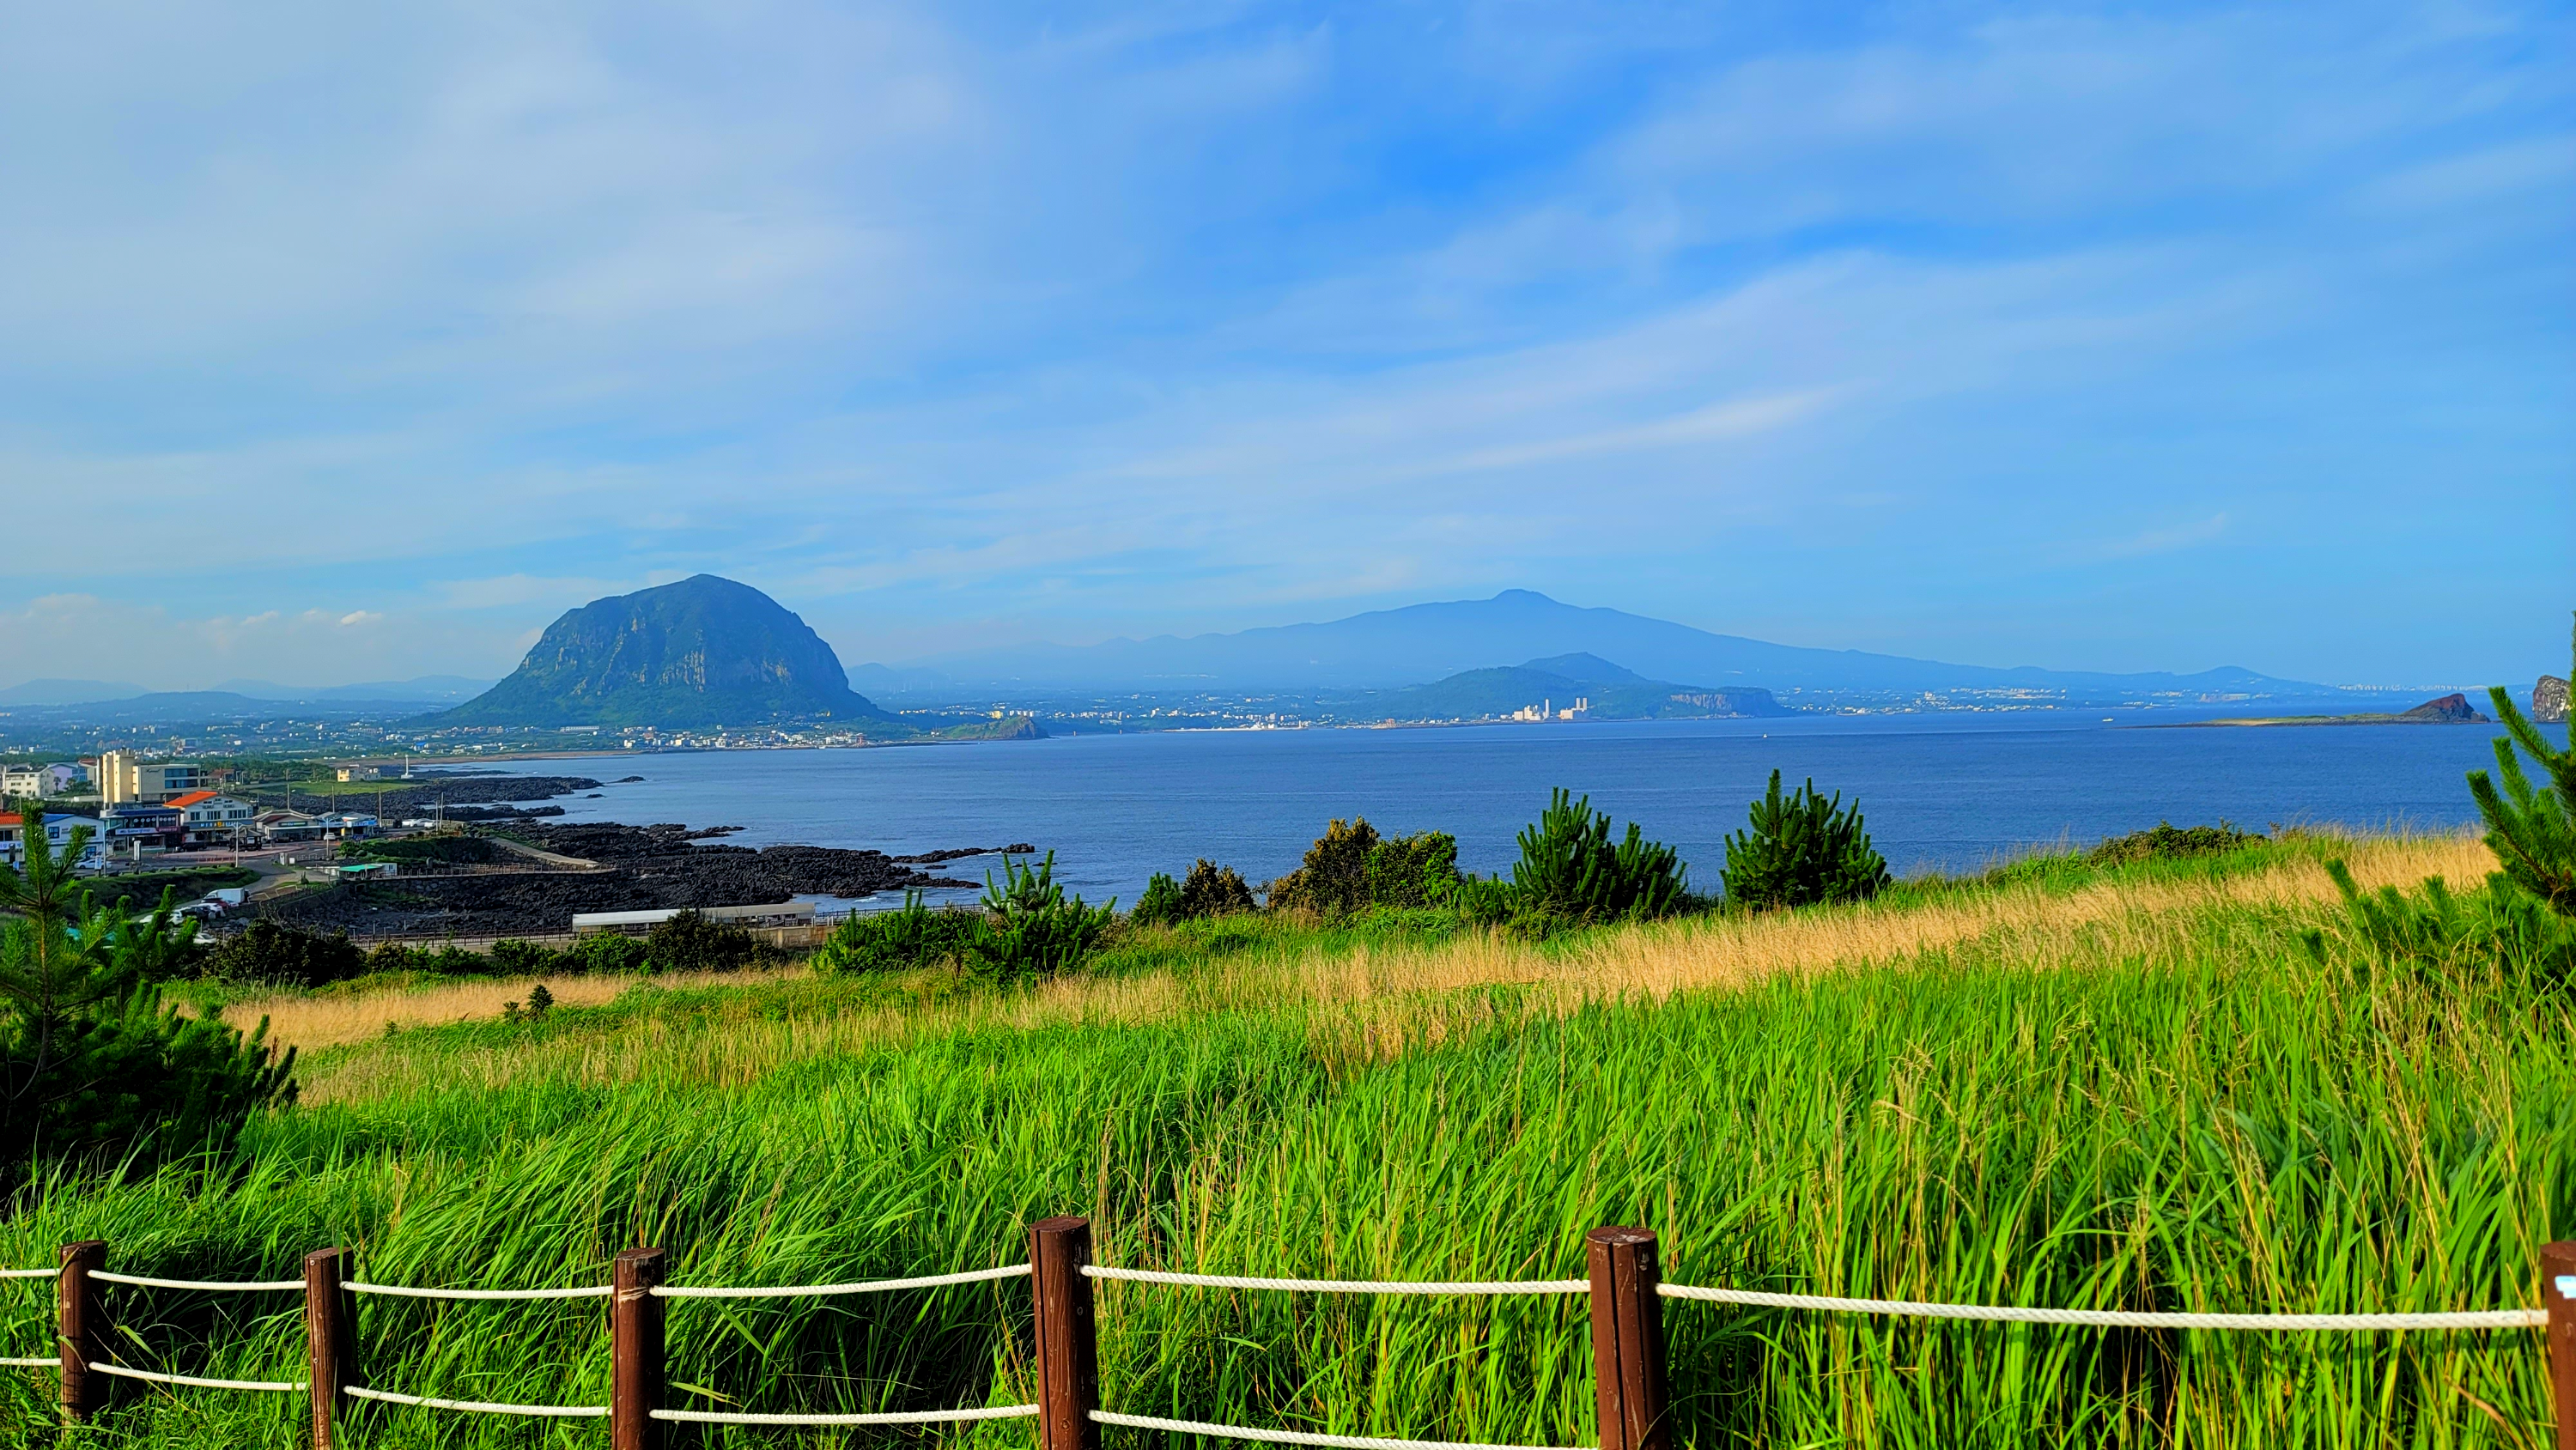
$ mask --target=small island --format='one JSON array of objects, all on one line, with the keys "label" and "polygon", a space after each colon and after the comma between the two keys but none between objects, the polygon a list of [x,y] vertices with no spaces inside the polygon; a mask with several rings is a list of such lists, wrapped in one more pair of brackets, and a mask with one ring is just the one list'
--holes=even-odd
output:
[{"label": "small island", "polygon": [[2145,728],[2176,728],[2415,724],[2491,724],[2491,719],[2471,706],[2463,693],[2454,693],[2424,703],[2402,712],[2373,712],[2338,715],[2225,718],[2190,722],[2174,722]]}]

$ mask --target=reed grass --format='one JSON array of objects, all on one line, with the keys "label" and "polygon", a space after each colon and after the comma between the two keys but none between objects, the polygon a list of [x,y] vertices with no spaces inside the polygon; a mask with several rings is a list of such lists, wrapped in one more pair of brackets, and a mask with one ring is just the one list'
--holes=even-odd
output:
[{"label": "reed grass", "polygon": [[[1442,1279],[1579,1276],[1583,1230],[1614,1221],[1655,1227],[1677,1281],[1932,1300],[2275,1312],[2487,1308],[2538,1303],[2536,1246],[2576,1231],[2576,1013],[2503,982],[2396,978],[2298,949],[2295,928],[2327,919],[2317,853],[2300,847],[2210,864],[1914,885],[1870,907],[1576,935],[1556,941],[1278,933],[1194,957],[1184,937],[1130,971],[1005,994],[924,978],[633,988],[538,1026],[430,1026],[319,1051],[307,1104],[255,1124],[235,1158],[122,1181],[49,1179],[0,1224],[0,1262],[43,1263],[64,1238],[107,1237],[117,1267],[193,1277],[282,1277],[305,1248],[349,1242],[371,1278],[505,1287],[598,1282],[619,1247],[664,1244],[678,1283],[811,1283],[1014,1262],[1034,1216],[1092,1214],[1103,1261],[1223,1273]],[[1885,1320],[1668,1303],[1679,1438],[1687,1445],[2539,1446],[2551,1415],[2537,1334],[2175,1334]],[[1582,1301],[1380,1300],[1102,1284],[1105,1399],[1128,1411],[1361,1433],[1573,1447],[1595,1441]],[[1025,1281],[856,1299],[673,1304],[673,1375],[699,1403],[774,1409],[922,1408],[1027,1397]],[[361,1324],[370,1383],[473,1398],[602,1403],[608,1352],[598,1305],[369,1303]],[[120,1315],[178,1369],[298,1376],[293,1295],[258,1308],[120,1289]],[[130,1391],[89,1439],[115,1445],[293,1444],[294,1398]],[[357,1436],[367,1446],[597,1445],[599,1427],[370,1409]],[[2484,874],[2473,843],[2440,838],[2345,843],[2370,881]],[[708,1446],[852,1444],[904,1437],[1022,1446],[1025,1424],[926,1432],[714,1431]],[[42,1350],[41,1287],[0,1287],[1,1354]],[[38,1434],[50,1377],[4,1372],[0,1433]]]}]

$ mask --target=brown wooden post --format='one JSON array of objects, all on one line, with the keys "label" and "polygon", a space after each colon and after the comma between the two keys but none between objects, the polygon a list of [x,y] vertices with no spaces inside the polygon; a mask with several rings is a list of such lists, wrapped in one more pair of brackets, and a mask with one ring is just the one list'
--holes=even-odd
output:
[{"label": "brown wooden post", "polygon": [[1666,1415],[1666,1366],[1658,1284],[1660,1276],[1656,1235],[1643,1228],[1605,1226],[1586,1234],[1599,1432],[1601,1450],[1669,1450],[1671,1437]]},{"label": "brown wooden post", "polygon": [[655,1247],[622,1251],[614,1261],[611,1325],[613,1354],[610,1435],[611,1450],[660,1450],[664,1443],[663,1422],[651,1418],[651,1412],[662,1407],[665,1378],[664,1301],[649,1292],[664,1281],[665,1251]]},{"label": "brown wooden post", "polygon": [[105,1376],[92,1376],[88,1371],[89,1361],[101,1357],[107,1327],[99,1283],[89,1276],[106,1265],[107,1242],[92,1240],[60,1245],[57,1295],[60,1407],[67,1420],[80,1421],[102,1406],[107,1385]]},{"label": "brown wooden post", "polygon": [[342,1286],[348,1277],[350,1257],[346,1248],[329,1248],[308,1253],[303,1261],[312,1450],[334,1450],[336,1421],[346,1408],[345,1386],[357,1381],[354,1296]]},{"label": "brown wooden post", "polygon": [[2541,1251],[2542,1294],[2549,1316],[2545,1332],[2549,1373],[2555,1406],[2556,1444],[2560,1450],[2576,1450],[2576,1241],[2560,1241],[2544,1245]]},{"label": "brown wooden post", "polygon": [[1096,1335],[1092,1281],[1080,1272],[1090,1259],[1090,1230],[1086,1218],[1059,1215],[1039,1221],[1030,1230],[1038,1390],[1040,1450],[1100,1450],[1099,1426],[1089,1415],[1098,1405]]}]

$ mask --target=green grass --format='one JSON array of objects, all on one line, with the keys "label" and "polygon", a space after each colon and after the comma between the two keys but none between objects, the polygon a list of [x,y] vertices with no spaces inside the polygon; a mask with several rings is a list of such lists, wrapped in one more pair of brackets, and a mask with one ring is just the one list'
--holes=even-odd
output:
[{"label": "green grass", "polygon": [[[2312,961],[2291,938],[2313,907],[2211,904],[2156,940],[2106,926],[2045,957],[2020,937],[1981,938],[1862,969],[1564,1011],[1537,986],[1331,1004],[1300,996],[1133,1020],[1008,1025],[943,1010],[987,989],[943,974],[638,991],[528,1028],[462,1024],[312,1055],[334,1099],[256,1123],[235,1159],[115,1185],[53,1181],[0,1226],[0,1263],[45,1264],[64,1238],[109,1238],[115,1267],[187,1277],[286,1277],[304,1249],[349,1242],[371,1278],[498,1287],[598,1282],[619,1247],[666,1245],[679,1283],[798,1283],[978,1267],[1021,1258],[1027,1221],[1057,1211],[1093,1215],[1104,1262],[1254,1274],[1445,1279],[1579,1276],[1582,1232],[1605,1222],[1657,1228],[1674,1280],[1886,1297],[2050,1305],[2337,1312],[2537,1304],[2536,1246],[2576,1232],[2576,1013],[2497,981],[2430,982]],[[1867,1319],[1667,1304],[1680,1442],[1695,1445],[2540,1445],[2550,1416],[2537,1334],[2165,1334]],[[1569,1447],[1595,1442],[1582,1301],[1371,1300],[1103,1285],[1104,1398],[1128,1411],[1358,1433]],[[672,1378],[762,1409],[917,1408],[1026,1399],[1024,1283],[864,1298],[672,1306]],[[361,1311],[369,1383],[479,1399],[602,1403],[609,1362],[599,1306],[374,1302]],[[260,1378],[300,1376],[294,1295],[245,1304],[119,1290],[120,1315],[172,1368]],[[1263,921],[1133,936],[1110,968],[1133,977],[1235,970],[1304,953],[1420,948],[1429,924],[1385,919],[1324,932]],[[294,1444],[295,1397],[129,1390],[84,1444]],[[600,1445],[601,1428],[375,1409],[356,1440],[370,1446]],[[914,1032],[738,1070],[729,1042],[867,1011],[915,1012]],[[931,1432],[710,1432],[704,1445],[822,1445],[906,1437],[1023,1446],[1025,1424]],[[2233,880],[2258,868],[2226,858],[2022,873],[2050,892],[2104,879]],[[0,1438],[40,1433],[51,1376],[0,1371]],[[42,1351],[42,1286],[0,1286],[0,1354]],[[630,1076],[600,1069],[601,1047],[644,1036],[667,1047]],[[1570,965],[1608,933],[1548,943]],[[1911,885],[1928,902],[1998,883]]]}]

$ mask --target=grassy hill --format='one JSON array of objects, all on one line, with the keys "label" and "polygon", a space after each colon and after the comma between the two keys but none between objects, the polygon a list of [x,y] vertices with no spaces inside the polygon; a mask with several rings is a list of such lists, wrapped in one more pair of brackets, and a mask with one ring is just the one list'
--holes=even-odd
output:
[{"label": "grassy hill", "polygon": [[[812,1283],[1012,1263],[1035,1216],[1092,1214],[1102,1262],[1216,1272],[1427,1279],[1580,1276],[1582,1231],[1607,1222],[1656,1227],[1674,1281],[1930,1300],[2277,1312],[2473,1308],[2535,1304],[2534,1247],[2576,1231],[2576,1014],[2493,981],[2390,975],[2335,933],[2321,963],[2294,936],[2337,921],[2321,858],[2348,854],[2364,884],[2477,880],[2491,860],[2468,839],[2300,839],[2195,860],[2100,867],[2057,856],[1965,881],[1906,882],[1871,905],[1577,932],[1534,943],[1398,912],[1331,927],[1252,917],[1133,932],[1088,976],[1010,991],[936,972],[858,979],[555,980],[559,1007],[538,1025],[498,1020],[523,981],[235,1002],[305,1047],[303,1104],[254,1125],[236,1161],[113,1187],[53,1180],[0,1224],[0,1263],[49,1264],[58,1241],[107,1237],[118,1269],[187,1277],[290,1276],[304,1248],[350,1242],[377,1281],[517,1287],[601,1282],[608,1255],[639,1241],[671,1248],[675,1283]],[[2540,1444],[2551,1413],[2535,1334],[2172,1335],[1666,1305],[1681,1445]],[[1583,1300],[1387,1300],[1116,1285],[1101,1286],[1102,1380],[1110,1406],[1241,1424],[1530,1445],[1595,1444]],[[923,1408],[1026,1400],[1024,1282],[867,1297],[672,1306],[672,1378],[759,1410]],[[596,1304],[377,1302],[363,1311],[369,1382],[425,1394],[599,1404],[610,1368]],[[135,1298],[127,1321],[192,1372],[300,1378],[301,1330],[284,1304]],[[294,1397],[129,1392],[101,1444],[293,1444]],[[598,1444],[596,1431],[394,1409],[373,1412],[366,1445]],[[0,1381],[0,1437],[48,1423],[50,1378],[9,1370]],[[46,1295],[0,1287],[0,1345],[42,1351]],[[1028,1428],[1000,1421],[926,1433],[1017,1450]],[[846,1443],[748,1436],[706,1444]]]},{"label": "grassy hill", "polygon": [[1520,666],[1469,670],[1428,684],[1368,694],[1358,703],[1361,713],[1388,720],[1474,720],[1508,716],[1526,707],[1549,704],[1558,709],[1570,708],[1577,698],[1588,699],[1591,717],[1607,719],[1699,718],[1790,714],[1765,689],[1737,686],[1722,690],[1652,680],[1591,654],[1577,653],[1530,661]]}]

